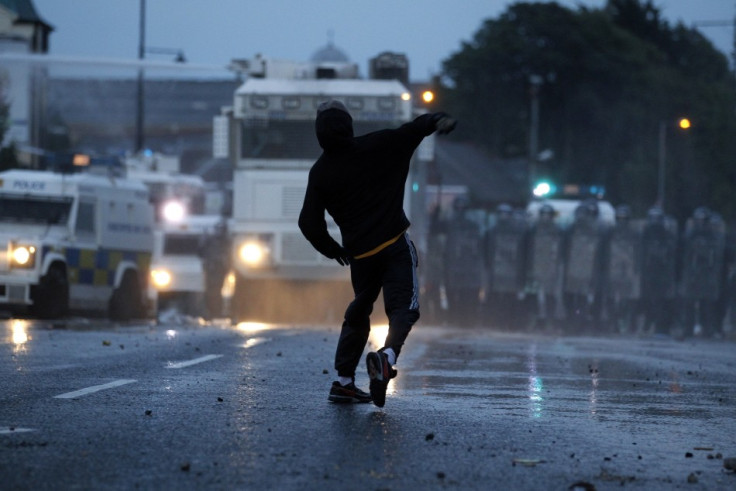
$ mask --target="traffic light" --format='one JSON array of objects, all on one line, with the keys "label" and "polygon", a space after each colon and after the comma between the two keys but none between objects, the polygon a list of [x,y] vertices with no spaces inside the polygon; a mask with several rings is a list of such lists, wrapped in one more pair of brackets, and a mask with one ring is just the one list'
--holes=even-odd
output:
[{"label": "traffic light", "polygon": [[536,183],[532,191],[534,196],[540,198],[546,197],[551,195],[556,191],[556,187],[551,182],[547,181],[540,181]]}]

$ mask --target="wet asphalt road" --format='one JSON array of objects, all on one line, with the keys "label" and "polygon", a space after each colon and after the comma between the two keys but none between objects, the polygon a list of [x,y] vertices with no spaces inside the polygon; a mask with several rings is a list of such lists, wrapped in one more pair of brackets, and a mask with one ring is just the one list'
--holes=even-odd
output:
[{"label": "wet asphalt road", "polygon": [[[736,343],[728,342],[621,337],[569,337],[416,326],[398,363],[399,377],[390,383],[386,406],[338,405],[327,403],[337,326],[199,325],[192,323],[110,325],[100,321],[77,320],[54,325],[39,322],[5,321],[0,325],[0,489],[523,489],[736,489],[736,475],[724,468],[724,459],[736,456]],[[361,365],[356,382],[367,390],[367,376]],[[375,328],[371,346],[381,341],[386,328]]]}]

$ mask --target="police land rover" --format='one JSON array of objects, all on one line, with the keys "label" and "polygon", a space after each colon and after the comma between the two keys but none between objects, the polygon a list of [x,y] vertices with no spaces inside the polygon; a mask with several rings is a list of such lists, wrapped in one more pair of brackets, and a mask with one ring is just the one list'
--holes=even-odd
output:
[{"label": "police land rover", "polygon": [[68,174],[47,171],[25,170],[0,171],[0,247],[6,248],[7,254],[0,254],[0,309],[15,310],[21,308],[40,318],[59,318],[71,311],[102,312],[119,321],[147,315],[146,291],[153,244],[154,213],[146,186],[142,182],[91,172]]}]

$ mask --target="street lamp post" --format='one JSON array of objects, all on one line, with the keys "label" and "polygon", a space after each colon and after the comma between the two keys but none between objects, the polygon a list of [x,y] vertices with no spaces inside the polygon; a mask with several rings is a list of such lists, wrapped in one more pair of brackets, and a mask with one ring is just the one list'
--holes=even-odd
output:
[{"label": "street lamp post", "polygon": [[[144,69],[141,65],[138,69],[137,84],[136,126],[135,143],[135,149],[138,154],[144,149],[145,141],[145,105],[144,82]],[[145,8],[146,0],[140,0],[140,12],[138,58],[141,62],[145,57],[145,53],[168,54],[176,54],[174,62],[182,63],[187,62],[183,50],[179,49],[145,47]]]},{"label": "street lamp post", "polygon": [[664,209],[664,192],[665,186],[666,154],[666,122],[662,120],[659,122],[658,157],[658,174],[657,197],[657,206],[662,209]]},{"label": "street lamp post", "polygon": [[[663,210],[664,210],[665,198],[665,186],[666,164],[666,151],[667,129],[669,125],[669,122],[665,120],[660,120],[659,125],[658,152],[658,172],[657,195],[657,206]],[[685,118],[678,119],[678,127],[683,130],[687,130],[690,129],[691,124],[689,119]]]},{"label": "street lamp post", "polygon": [[[144,147],[144,91],[143,68],[139,66],[137,81],[137,101],[136,124],[136,128],[135,149],[137,153],[141,152]],[[140,13],[138,59],[143,60],[145,56],[145,0],[140,0]]]},{"label": "street lamp post", "polygon": [[537,170],[538,150],[539,113],[539,102],[538,93],[543,80],[539,75],[530,75],[529,79],[530,87],[530,119],[528,156],[529,160],[528,178],[529,182],[529,190],[533,189],[535,183]]}]

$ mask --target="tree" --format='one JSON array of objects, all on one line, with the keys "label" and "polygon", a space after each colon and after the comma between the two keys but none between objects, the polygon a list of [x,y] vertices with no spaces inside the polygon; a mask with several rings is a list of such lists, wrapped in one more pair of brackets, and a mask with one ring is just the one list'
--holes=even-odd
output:
[{"label": "tree", "polygon": [[[669,132],[667,203],[674,207],[666,210],[680,217],[702,203],[736,217],[733,200],[725,190],[734,183],[729,157],[736,150],[730,141],[736,122],[734,114],[733,74],[729,71],[727,61],[699,32],[679,24],[673,28],[663,21],[652,1],[630,0],[610,0],[605,9],[569,9],[554,3],[515,3],[496,19],[487,19],[471,40],[443,63],[444,96],[448,107],[458,115],[471,138],[500,156],[527,155],[528,149],[531,74],[541,77],[539,139],[539,149],[552,149],[557,157],[542,171],[557,181],[604,184],[613,202],[628,202],[640,212],[653,204],[656,197],[659,121],[674,121],[677,116],[690,115],[695,127],[687,134]],[[690,193],[674,196],[677,176],[686,176],[685,171],[698,174]],[[710,201],[695,203],[705,195]]]}]

